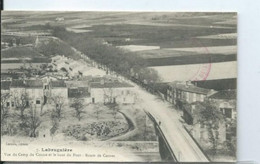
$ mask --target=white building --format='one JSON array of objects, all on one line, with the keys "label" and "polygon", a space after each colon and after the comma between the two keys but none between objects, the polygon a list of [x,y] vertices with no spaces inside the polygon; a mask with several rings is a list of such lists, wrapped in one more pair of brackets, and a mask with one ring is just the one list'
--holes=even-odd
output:
[{"label": "white building", "polygon": [[35,104],[37,108],[38,107],[42,107],[41,106],[43,103],[44,94],[43,93],[43,82],[40,80],[13,80],[10,85],[10,103],[11,107],[15,107],[17,101],[22,101],[23,98],[26,99],[26,103],[29,107],[29,104]]},{"label": "white building", "polygon": [[44,80],[40,79],[37,79],[33,80],[14,80],[9,82],[5,82],[1,81],[1,94],[8,93],[11,95],[6,103],[6,106],[14,108],[17,104],[26,103],[27,107],[31,104],[35,104],[39,108],[46,104],[49,99],[53,97],[58,96],[64,99],[65,104],[66,103],[68,98],[68,92],[64,81],[60,80],[53,81],[50,79]]},{"label": "white building", "polygon": [[99,82],[94,82],[90,83],[91,102],[94,103],[112,103],[127,104],[131,104],[135,103],[135,95],[134,88],[133,86],[126,83],[121,82],[117,81],[108,81],[102,80]]}]

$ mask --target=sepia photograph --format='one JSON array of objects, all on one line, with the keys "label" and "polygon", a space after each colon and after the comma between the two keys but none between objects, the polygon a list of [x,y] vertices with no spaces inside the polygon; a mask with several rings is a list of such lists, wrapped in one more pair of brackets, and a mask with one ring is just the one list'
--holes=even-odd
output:
[{"label": "sepia photograph", "polygon": [[233,12],[144,12],[58,11],[1,11],[1,161],[56,161],[89,162],[236,162],[237,142],[237,13]]}]

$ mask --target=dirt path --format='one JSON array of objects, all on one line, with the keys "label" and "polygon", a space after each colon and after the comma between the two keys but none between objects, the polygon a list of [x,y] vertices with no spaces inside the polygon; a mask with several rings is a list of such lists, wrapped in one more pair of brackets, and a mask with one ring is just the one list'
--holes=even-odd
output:
[{"label": "dirt path", "polygon": [[120,111],[117,111],[122,114],[126,120],[129,126],[128,130],[125,132],[127,132],[131,131],[135,129],[135,126],[132,120],[124,113]]},{"label": "dirt path", "polygon": [[133,122],[126,114],[121,111],[117,111],[122,114],[126,120],[129,126],[127,131],[125,131],[125,132],[113,137],[107,140],[110,141],[121,140],[127,136],[131,135],[133,132],[133,134],[136,132],[134,132],[136,128],[134,123]]}]

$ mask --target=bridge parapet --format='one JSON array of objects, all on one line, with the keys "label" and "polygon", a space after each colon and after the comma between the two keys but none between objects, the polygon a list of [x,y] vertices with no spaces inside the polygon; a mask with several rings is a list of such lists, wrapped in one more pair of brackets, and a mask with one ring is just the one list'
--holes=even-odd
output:
[{"label": "bridge parapet", "polygon": [[[173,140],[168,141],[169,137],[173,137],[173,135],[167,136],[165,136],[164,132],[165,128],[162,127],[161,121],[156,119],[150,112],[145,111],[145,112],[150,119],[154,124],[155,130],[156,130],[156,134],[158,137],[159,145],[159,149],[162,160],[168,161],[181,162],[210,162],[210,160],[208,157],[197,142],[189,135],[191,134],[186,134],[187,132],[185,128],[179,132],[183,132],[181,134],[177,133],[175,139],[169,138]],[[183,145],[177,142],[186,143]],[[183,126],[180,126],[179,129],[184,128]]]}]

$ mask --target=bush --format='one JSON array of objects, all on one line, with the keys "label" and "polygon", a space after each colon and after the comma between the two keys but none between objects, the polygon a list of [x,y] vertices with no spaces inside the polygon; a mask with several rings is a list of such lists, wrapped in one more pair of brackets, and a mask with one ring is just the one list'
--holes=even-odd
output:
[{"label": "bush", "polygon": [[69,126],[65,129],[62,131],[66,137],[67,136],[74,137],[75,139],[83,141],[86,141],[87,139],[86,135],[95,135],[100,139],[105,139],[120,135],[120,134],[125,133],[128,129],[128,124],[117,121],[118,122],[113,121],[110,121],[106,122],[94,122],[83,127],[82,126],[78,124],[70,126]]}]

